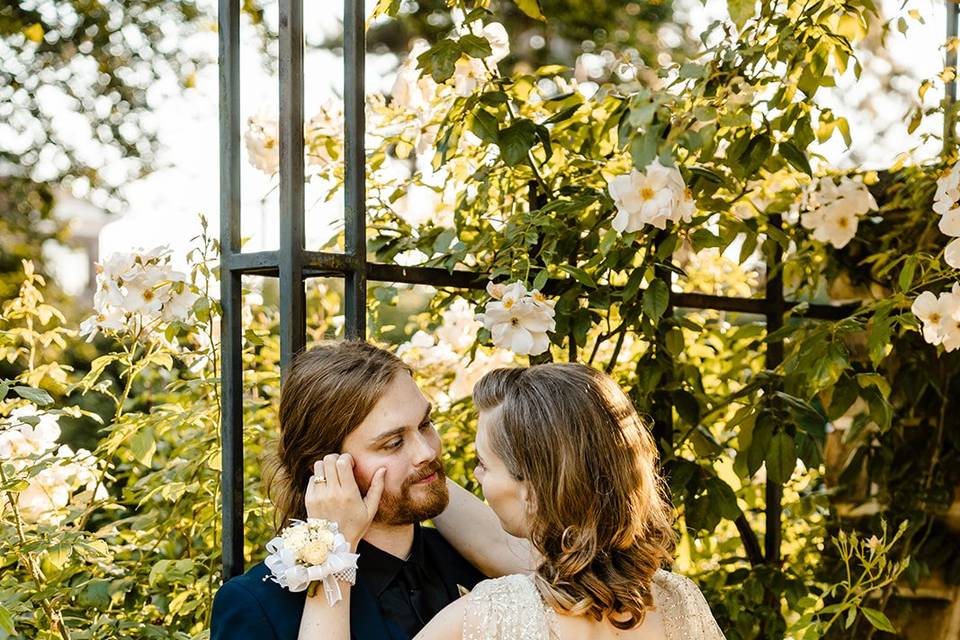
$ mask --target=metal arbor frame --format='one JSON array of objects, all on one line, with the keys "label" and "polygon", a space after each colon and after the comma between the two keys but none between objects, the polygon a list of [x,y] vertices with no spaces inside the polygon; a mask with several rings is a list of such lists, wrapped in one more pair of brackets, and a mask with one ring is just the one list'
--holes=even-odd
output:
[{"label": "metal arbor frame", "polygon": [[[365,193],[364,109],[365,99],[365,34],[364,3],[359,0],[344,0],[345,202],[345,253],[306,251],[304,227],[303,50],[303,0],[279,0],[280,198],[280,246],[279,251],[241,252],[240,210],[240,26],[241,4],[239,0],[219,0],[220,170],[221,299],[223,310],[221,330],[222,393],[221,400],[223,527],[223,580],[244,572],[241,276],[252,275],[279,278],[281,373],[284,377],[292,357],[305,347],[305,279],[315,277],[336,277],[345,279],[345,331],[347,339],[366,337],[366,294],[368,281],[420,284],[467,289],[483,289],[487,279],[483,273],[380,264],[367,261]],[[670,310],[677,307],[751,313],[765,316],[768,327],[774,331],[783,325],[785,313],[797,304],[785,299],[780,269],[766,280],[764,299],[677,293],[670,293]],[[782,486],[768,481],[766,487],[766,523],[763,550],[746,520],[737,521],[749,558],[776,565],[780,560]],[[803,315],[810,318],[837,319],[849,313],[849,307],[810,305]],[[783,344],[768,344],[764,361],[769,370],[783,361]],[[958,0],[947,1],[948,39],[957,36]],[[956,99],[956,85],[951,81],[946,98],[948,106]],[[956,68],[957,52],[948,50],[947,64]],[[768,223],[780,228],[780,216],[770,216]],[[775,265],[783,258],[779,246],[772,257]],[[660,420],[671,420],[669,411]]]}]

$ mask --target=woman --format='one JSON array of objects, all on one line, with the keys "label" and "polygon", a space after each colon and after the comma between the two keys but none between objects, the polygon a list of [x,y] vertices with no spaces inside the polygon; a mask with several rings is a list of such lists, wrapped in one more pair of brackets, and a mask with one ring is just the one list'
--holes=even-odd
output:
[{"label": "woman", "polygon": [[[674,543],[671,510],[656,470],[656,445],[626,395],[608,376],[580,364],[548,364],[524,368],[497,369],[482,378],[472,393],[479,415],[476,443],[478,462],[475,474],[504,531],[513,536],[527,539],[537,555],[536,570],[528,574],[518,573],[482,582],[469,594],[446,607],[416,636],[417,640],[540,640],[577,638],[639,640],[694,638],[713,640],[724,638],[702,596],[691,581],[660,569],[671,562]],[[301,624],[300,639],[334,637],[348,626],[345,607],[331,607],[321,598],[308,598]],[[323,517],[355,521],[374,516],[358,496],[332,496],[327,488],[323,504],[313,504],[310,509]],[[464,514],[456,529],[478,529]],[[475,544],[463,554],[483,555],[482,546]],[[452,528],[447,514],[441,530]],[[454,536],[448,538],[455,545],[466,544]]]}]

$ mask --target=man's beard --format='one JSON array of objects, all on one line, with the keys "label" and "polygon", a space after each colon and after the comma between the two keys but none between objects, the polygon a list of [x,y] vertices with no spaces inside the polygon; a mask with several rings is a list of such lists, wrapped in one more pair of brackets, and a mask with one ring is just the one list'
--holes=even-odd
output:
[{"label": "man's beard", "polygon": [[[445,474],[442,464],[438,459],[419,472],[405,480],[398,493],[390,493],[386,491],[382,494],[378,510],[373,522],[389,525],[403,525],[417,523],[434,517],[443,512],[450,500],[445,480]],[[433,474],[437,473],[437,479],[417,493],[425,494],[414,497],[411,491],[413,484]]]}]

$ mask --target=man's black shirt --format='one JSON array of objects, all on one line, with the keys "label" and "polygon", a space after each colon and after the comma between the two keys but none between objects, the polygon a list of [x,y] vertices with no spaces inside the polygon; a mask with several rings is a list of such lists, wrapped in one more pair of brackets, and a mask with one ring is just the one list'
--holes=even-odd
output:
[{"label": "man's black shirt", "polygon": [[409,556],[405,561],[362,540],[358,546],[358,570],[366,579],[384,617],[398,624],[411,638],[423,628],[429,620],[448,604],[460,596],[459,592],[447,586],[441,578],[442,573],[450,568],[443,565],[450,559],[438,556],[437,539],[427,538],[418,523],[415,527],[413,542]]},{"label": "man's black shirt", "polygon": [[[354,640],[408,640],[420,630],[431,616],[459,597],[458,585],[470,590],[485,577],[457,553],[435,529],[416,525],[411,556],[405,561],[365,543],[360,543],[357,583],[352,589],[350,606],[351,636]],[[224,583],[214,599],[210,640],[297,640],[306,592],[292,593],[267,578],[270,573],[262,562],[250,568],[247,572]]]}]

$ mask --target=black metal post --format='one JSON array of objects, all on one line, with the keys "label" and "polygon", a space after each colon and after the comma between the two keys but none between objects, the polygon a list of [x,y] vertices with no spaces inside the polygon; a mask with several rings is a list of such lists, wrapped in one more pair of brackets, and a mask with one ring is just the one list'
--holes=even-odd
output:
[{"label": "black metal post", "polygon": [[351,267],[345,274],[345,331],[347,339],[364,339],[366,335],[366,240],[365,175],[365,20],[364,2],[356,0],[344,0],[344,77],[345,141],[345,252],[351,259]]},{"label": "black metal post", "polygon": [[958,21],[960,21],[960,6],[956,0],[947,0],[946,5],[947,52],[946,57],[946,67],[953,69],[953,78],[946,84],[944,102],[944,133],[943,138],[944,152],[950,151],[955,135],[955,126],[954,107],[957,97],[957,74],[958,56],[957,50],[950,42],[958,36]]},{"label": "black metal post", "polygon": [[280,0],[279,12],[280,192],[280,243],[279,260],[281,377],[285,379],[291,359],[305,347],[305,330],[306,306],[303,276],[303,266],[305,246],[304,211],[303,52],[303,13],[302,0]]},{"label": "black metal post", "polygon": [[[242,573],[244,569],[243,548],[243,443],[241,336],[241,272],[225,268],[222,261],[220,277],[222,311],[220,359],[221,367],[221,490],[223,498],[222,517],[222,567],[224,580]],[[220,0],[218,21],[219,31],[220,187],[220,242],[222,256],[232,256],[240,251],[241,226],[240,221],[240,87],[239,74],[240,4],[238,0]]]},{"label": "black metal post", "polygon": [[[766,289],[765,296],[767,305],[766,322],[768,335],[780,329],[783,325],[785,309],[782,271],[780,267],[782,260],[782,246],[768,235],[768,242],[772,245],[766,264]],[[783,486],[767,478],[766,482],[765,499],[765,534],[764,545],[766,562],[772,566],[778,566],[780,561],[782,533],[781,526]],[[767,343],[765,357],[765,369],[774,370],[782,363],[784,355],[783,341]],[[782,230],[782,217],[778,214],[770,214],[768,221],[768,226]]]}]

